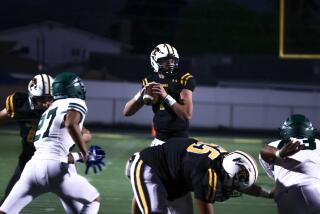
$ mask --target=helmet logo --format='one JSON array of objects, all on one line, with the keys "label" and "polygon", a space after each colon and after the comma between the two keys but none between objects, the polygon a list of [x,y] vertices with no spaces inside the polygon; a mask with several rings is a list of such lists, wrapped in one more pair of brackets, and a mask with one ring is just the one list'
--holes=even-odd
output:
[{"label": "helmet logo", "polygon": [[240,157],[238,158],[233,159],[233,161],[237,163],[237,164],[242,163],[243,163]]},{"label": "helmet logo", "polygon": [[158,60],[155,58],[157,54],[165,54],[162,52],[161,51],[157,46],[153,51],[151,55],[151,56],[155,62],[156,61]]},{"label": "helmet logo", "polygon": [[248,174],[247,170],[243,167],[244,163],[240,157],[238,158],[233,159],[233,162],[241,168],[239,172],[238,173],[239,179],[242,180],[239,178],[247,179],[249,175]]},{"label": "helmet logo", "polygon": [[31,88],[37,89],[37,80],[38,79],[34,78],[31,80],[30,87]]}]

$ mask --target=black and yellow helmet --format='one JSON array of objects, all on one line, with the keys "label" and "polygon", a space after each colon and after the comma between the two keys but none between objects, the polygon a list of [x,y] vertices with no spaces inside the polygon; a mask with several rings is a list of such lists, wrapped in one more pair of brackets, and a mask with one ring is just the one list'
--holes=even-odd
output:
[{"label": "black and yellow helmet", "polygon": [[283,140],[289,140],[291,136],[292,137],[297,138],[301,138],[314,139],[315,137],[316,130],[313,126],[309,119],[305,116],[301,114],[293,114],[285,121],[280,129],[280,134]]},{"label": "black and yellow helmet", "polygon": [[77,98],[85,100],[85,96],[86,92],[85,87],[82,81],[76,74],[69,72],[65,72],[57,75],[54,80],[52,84],[52,92],[54,99],[69,98]]}]

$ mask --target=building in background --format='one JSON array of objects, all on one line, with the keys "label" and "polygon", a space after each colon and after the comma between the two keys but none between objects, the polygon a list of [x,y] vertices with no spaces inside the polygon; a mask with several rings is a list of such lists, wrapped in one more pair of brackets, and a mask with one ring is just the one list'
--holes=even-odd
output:
[{"label": "building in background", "polygon": [[10,52],[20,57],[28,58],[37,62],[40,67],[37,69],[41,70],[44,66],[49,67],[53,67],[68,63],[78,63],[87,61],[92,53],[100,53],[117,55],[128,50],[132,46],[117,41],[78,29],[55,22],[47,21],[41,23],[28,25],[10,29],[0,32],[0,42],[10,42],[15,44]]}]

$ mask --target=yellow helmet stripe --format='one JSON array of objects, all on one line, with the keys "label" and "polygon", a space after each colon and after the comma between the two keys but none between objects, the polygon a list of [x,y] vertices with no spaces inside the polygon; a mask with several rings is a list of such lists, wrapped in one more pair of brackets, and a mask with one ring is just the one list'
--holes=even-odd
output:
[{"label": "yellow helmet stripe", "polygon": [[137,167],[136,172],[136,176],[135,174],[136,179],[136,183],[138,188],[138,192],[141,199],[144,212],[144,214],[148,214],[148,208],[146,200],[142,187],[140,177],[141,169],[141,165],[142,167],[143,162],[144,161],[140,160]]}]

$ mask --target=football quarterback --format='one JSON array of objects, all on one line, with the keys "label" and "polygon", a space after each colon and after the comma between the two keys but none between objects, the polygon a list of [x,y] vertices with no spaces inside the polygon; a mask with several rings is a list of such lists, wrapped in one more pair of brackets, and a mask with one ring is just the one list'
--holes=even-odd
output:
[{"label": "football quarterback", "polygon": [[195,78],[188,72],[178,72],[179,56],[177,50],[169,44],[165,43],[156,46],[152,51],[150,55],[150,59],[153,72],[142,80],[142,89],[130,100],[126,104],[123,110],[123,114],[126,116],[130,116],[134,114],[144,105],[143,100],[143,92],[145,88],[151,85],[153,93],[158,94],[160,98],[158,102],[152,105],[152,109],[154,113],[153,122],[156,133],[156,138],[152,145],[160,144],[172,137],[188,137],[189,120],[191,119],[193,107],[192,100],[192,94],[195,88]]},{"label": "football quarterback", "polygon": [[277,204],[278,213],[283,214],[291,213],[292,214],[307,214],[318,213],[320,209],[320,172],[320,143],[319,139],[316,139],[316,130],[310,121],[306,116],[299,114],[293,114],[284,122],[280,129],[280,133],[281,139],[264,145],[263,146],[260,152],[260,163],[269,176],[269,177],[274,179],[276,183],[275,188],[275,200]]},{"label": "football quarterback", "polygon": [[7,186],[5,191],[4,198],[8,195],[14,185],[20,177],[22,171],[26,164],[30,159],[34,153],[35,149],[33,144],[33,140],[37,127],[39,121],[42,113],[46,110],[52,101],[52,85],[53,79],[50,75],[46,74],[38,74],[31,79],[28,85],[28,93],[24,92],[17,92],[10,95],[6,97],[5,107],[0,113],[0,120],[14,120],[19,124],[22,147],[22,150],[19,156],[18,164]]},{"label": "football quarterback", "polygon": [[214,144],[210,144],[190,138],[173,138],[161,145],[147,148],[138,153],[135,153],[128,161],[126,167],[126,175],[130,179],[136,202],[132,204],[134,213],[139,213],[138,209],[143,213],[167,213],[170,208],[165,200],[173,201],[191,191],[194,192],[194,197],[200,214],[214,214],[213,202],[217,201],[224,201],[234,196],[239,196],[240,192],[256,196],[264,196],[261,194],[262,188],[254,184],[258,177],[258,170],[255,160],[248,154],[239,150],[229,153],[221,146]]},{"label": "football quarterback", "polygon": [[[18,213],[37,196],[49,192],[53,192],[65,203],[64,207],[67,213],[98,213],[100,204],[99,193],[88,181],[69,166],[74,160],[70,161],[70,155],[69,150],[75,143],[80,151],[79,158],[86,163],[88,155],[85,141],[82,135],[81,131],[87,111],[87,107],[85,101],[85,88],[83,82],[76,74],[65,72],[56,76],[52,84],[52,93],[54,100],[48,109],[41,116],[34,138],[34,145],[36,149],[32,157],[25,167],[19,179],[6,199],[0,207],[1,213]],[[78,210],[77,203],[83,204],[81,210]],[[95,154],[91,153],[91,161]]]}]

